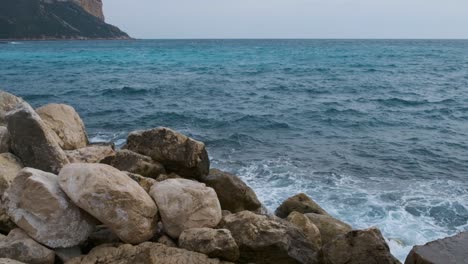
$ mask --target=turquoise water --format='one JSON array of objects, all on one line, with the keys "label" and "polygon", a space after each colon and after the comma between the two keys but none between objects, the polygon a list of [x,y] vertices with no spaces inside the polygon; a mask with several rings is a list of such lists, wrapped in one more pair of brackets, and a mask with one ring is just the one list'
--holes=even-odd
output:
[{"label": "turquoise water", "polygon": [[403,260],[412,246],[468,229],[468,41],[302,40],[170,40],[164,41],[28,42],[0,45],[0,88],[24,97],[35,107],[51,102],[61,102],[73,105],[81,114],[94,141],[112,141],[123,145],[127,132],[137,129],[166,126],[176,129],[206,143],[212,160],[212,165],[238,174],[251,185],[268,208],[274,210],[283,199],[299,192],[307,193],[333,215],[347,221],[356,228],[379,227],[388,239],[394,254]]}]

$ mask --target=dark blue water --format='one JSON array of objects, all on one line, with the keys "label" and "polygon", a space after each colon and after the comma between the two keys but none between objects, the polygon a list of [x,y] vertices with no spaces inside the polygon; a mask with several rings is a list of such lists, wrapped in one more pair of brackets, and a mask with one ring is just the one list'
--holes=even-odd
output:
[{"label": "dark blue water", "polygon": [[21,96],[36,107],[51,102],[72,104],[82,116],[94,141],[111,140],[122,145],[128,131],[167,125],[206,143],[214,166],[239,174],[254,188],[268,208],[273,209],[285,198],[299,192],[306,192],[332,214],[349,222],[356,228],[379,226],[388,240],[394,253],[402,260],[412,246],[468,229],[468,41],[302,40],[181,40],[177,41],[55,42],[28,42],[0,46],[0,88]]}]

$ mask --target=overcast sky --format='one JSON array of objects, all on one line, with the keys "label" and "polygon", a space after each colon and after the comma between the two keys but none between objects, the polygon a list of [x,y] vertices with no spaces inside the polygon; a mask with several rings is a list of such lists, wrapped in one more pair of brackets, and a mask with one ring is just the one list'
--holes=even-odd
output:
[{"label": "overcast sky", "polygon": [[104,10],[107,22],[118,26],[135,38],[468,38],[468,0],[229,0],[104,0]]}]

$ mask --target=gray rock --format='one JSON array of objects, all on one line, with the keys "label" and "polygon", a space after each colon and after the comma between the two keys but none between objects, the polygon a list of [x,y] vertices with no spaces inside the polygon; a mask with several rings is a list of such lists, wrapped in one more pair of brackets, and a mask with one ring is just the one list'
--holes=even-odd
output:
[{"label": "gray rock", "polygon": [[391,254],[388,246],[379,230],[374,228],[363,230],[354,230],[344,235],[341,235],[331,242],[323,246],[322,253],[323,258],[322,260],[323,264],[364,264],[362,263],[371,264],[399,264],[400,262],[394,257]]},{"label": "gray rock", "polygon": [[58,173],[63,166],[69,163],[68,159],[63,151],[60,147],[55,138],[56,137],[55,133],[48,128],[36,112],[29,106],[25,106],[8,113],[6,117],[11,140],[11,146],[13,153],[19,157],[25,166],[39,169],[47,172]]},{"label": "gray rock", "polygon": [[321,235],[319,230],[306,216],[300,213],[294,211],[287,217],[287,221],[291,222],[293,224],[297,227],[303,232],[314,247],[314,249],[318,251],[322,246],[322,244]]},{"label": "gray rock", "polygon": [[0,153],[5,153],[10,152],[10,136],[7,127],[3,126],[0,126]]},{"label": "gray rock", "polygon": [[[16,177],[23,167],[22,163],[20,161],[17,157],[10,153],[2,153],[0,156],[0,197],[2,197],[5,191],[9,188],[15,177]],[[10,218],[6,212],[4,207],[2,205],[0,208],[0,232],[7,234],[13,229],[17,226],[12,222]]]},{"label": "gray rock", "polygon": [[323,215],[317,214],[309,213],[305,214],[314,225],[319,229],[321,236],[322,244],[324,245],[334,240],[337,236],[345,234],[352,230],[351,226],[343,222],[328,215]]},{"label": "gray rock", "polygon": [[112,166],[122,171],[126,171],[137,174],[147,177],[155,179],[161,174],[165,174],[166,172],[163,165],[158,162],[154,161],[149,157],[145,156],[129,150],[119,150],[113,155],[101,160],[101,163],[107,164]]},{"label": "gray rock", "polygon": [[143,131],[136,131],[129,134],[125,148],[130,150],[150,157],[154,160],[162,163],[168,172],[173,172],[185,178],[193,178],[197,179],[208,174],[209,170],[209,160],[207,152],[203,143],[192,139],[186,136],[167,128],[162,127]]},{"label": "gray rock", "polygon": [[17,108],[24,107],[22,106],[28,105],[24,100],[18,97],[7,92],[3,91],[0,90],[0,126],[5,126],[7,122],[5,116],[6,118],[7,113]]},{"label": "gray rock", "polygon": [[76,247],[66,248],[60,248],[54,249],[56,255],[58,259],[64,263],[76,257],[78,257],[82,255],[81,250],[79,246],[74,246]]},{"label": "gray rock", "polygon": [[13,229],[6,238],[0,240],[0,257],[12,259],[30,264],[53,264],[55,260],[55,256],[54,251],[50,250],[36,242],[20,229]]},{"label": "gray rock", "polygon": [[240,255],[238,246],[237,245],[229,230],[225,229],[197,228],[183,230],[179,238],[179,247],[189,250],[205,254],[210,257],[222,259],[234,262],[238,260]]},{"label": "gray rock", "polygon": [[468,263],[468,232],[463,232],[454,236],[430,242],[422,246],[415,246],[408,255],[406,259],[405,264],[451,264]]},{"label": "gray rock", "polygon": [[304,214],[308,213],[312,213],[324,215],[328,215],[328,213],[304,193],[300,193],[293,196],[284,201],[276,210],[275,213],[278,217],[282,218],[286,218],[291,212],[295,211]]},{"label": "gray rock", "polygon": [[201,179],[206,185],[214,189],[218,196],[222,209],[235,213],[246,210],[255,211],[259,209],[261,205],[254,191],[242,181],[239,177],[232,174],[215,169],[211,169],[209,175]]}]

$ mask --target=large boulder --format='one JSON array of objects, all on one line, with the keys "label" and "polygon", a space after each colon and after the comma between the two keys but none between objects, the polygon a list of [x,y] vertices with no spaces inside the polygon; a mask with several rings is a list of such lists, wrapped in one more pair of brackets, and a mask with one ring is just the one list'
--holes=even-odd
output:
[{"label": "large boulder", "polygon": [[328,215],[328,213],[304,193],[300,193],[291,197],[286,200],[276,209],[275,214],[276,215],[281,218],[286,218],[291,212],[295,211],[304,214],[308,213],[312,213],[324,215]]},{"label": "large boulder", "polygon": [[7,122],[6,121],[6,117],[7,113],[15,109],[23,106],[28,105],[24,100],[18,97],[7,92],[3,91],[0,90],[0,124],[1,126],[5,126]]},{"label": "large boulder", "polygon": [[66,264],[149,264],[227,264],[230,262],[224,262],[217,259],[212,259],[203,254],[189,251],[183,249],[165,246],[165,244],[146,242],[136,246],[133,246],[128,244],[112,246],[104,246],[93,249],[88,255],[79,257],[66,262]]},{"label": "large boulder", "polygon": [[[0,156],[0,197],[2,197],[4,193],[9,187],[17,175],[23,167],[22,163],[20,161],[17,157],[10,153],[2,153]],[[13,223],[3,207],[0,207],[0,232],[6,234],[7,234],[17,226]]]},{"label": "large boulder", "polygon": [[193,178],[197,179],[208,174],[209,170],[209,160],[207,152],[203,143],[192,139],[186,136],[167,128],[162,127],[143,131],[136,131],[129,134],[125,148],[150,157],[154,160],[163,164],[168,172],[173,172],[185,178]]},{"label": "large boulder", "polygon": [[0,153],[5,153],[10,151],[10,136],[7,127],[3,126],[0,126]]},{"label": "large boulder", "polygon": [[322,244],[324,245],[334,240],[337,236],[345,234],[352,230],[351,226],[339,220],[328,215],[324,215],[309,213],[304,215],[319,229],[321,236]]},{"label": "large boulder", "polygon": [[314,247],[315,250],[319,250],[322,246],[321,234],[320,233],[319,229],[304,215],[300,213],[296,212],[293,212],[285,219],[297,227],[303,232]]},{"label": "large boulder", "polygon": [[24,168],[16,177],[8,190],[4,194],[5,205],[8,214],[12,220],[30,236],[37,241],[47,246],[54,248],[75,246],[84,241],[93,230],[94,226],[93,220],[74,205],[60,188],[58,184],[57,176],[53,174],[30,168]]},{"label": "large boulder", "polygon": [[239,249],[229,230],[225,229],[197,228],[183,230],[179,238],[179,247],[189,250],[205,254],[210,257],[222,259],[233,262],[237,261],[239,257]]},{"label": "large boulder", "polygon": [[424,245],[420,246],[415,246],[408,255],[406,259],[405,264],[449,264],[468,263],[468,232],[463,232],[454,236],[430,242]]},{"label": "large boulder", "polygon": [[246,210],[255,211],[259,209],[261,205],[254,191],[241,180],[238,176],[216,169],[211,169],[209,175],[201,179],[206,185],[214,189],[218,196],[222,209],[235,213]]},{"label": "large boulder", "polygon": [[399,264],[400,262],[393,256],[391,254],[388,246],[379,230],[374,228],[363,230],[354,230],[344,235],[341,235],[331,242],[323,246],[322,251],[322,260],[323,264],[360,264],[364,263],[369,264]]},{"label": "large boulder", "polygon": [[159,209],[164,227],[167,234],[173,238],[177,238],[185,229],[201,227],[207,227],[212,228],[218,225],[222,217],[220,204],[215,191],[211,188],[205,186],[205,184],[185,179],[170,179],[154,184],[149,193],[155,201]]},{"label": "large boulder", "polygon": [[25,166],[39,169],[47,172],[58,173],[63,166],[68,164],[68,160],[64,152],[57,143],[55,133],[48,128],[39,116],[30,106],[26,105],[8,113],[6,117],[11,140],[11,147],[14,154],[15,154],[21,159]]},{"label": "large boulder", "polygon": [[258,215],[249,211],[245,211],[225,216],[218,227],[230,230],[240,250],[240,258],[238,263],[246,263],[267,264],[271,263],[280,264],[290,264],[305,263],[309,264],[318,263],[317,257],[318,253],[313,247],[304,234],[296,227],[288,222],[273,216]]},{"label": "large boulder", "polygon": [[158,218],[157,214],[158,210],[155,204],[151,198],[140,185],[130,178],[124,173],[106,164],[96,164],[74,163],[66,166],[62,169],[58,177],[60,186],[75,204],[98,219],[104,224],[113,230],[116,235],[124,242],[135,244],[145,241],[151,238],[155,231]]},{"label": "large boulder", "polygon": [[55,132],[59,139],[58,142],[61,147],[65,150],[71,150],[81,148],[87,146],[88,142],[88,138],[86,133],[84,124],[80,117],[73,107],[63,104],[49,104],[36,109],[36,111],[48,127]]},{"label": "large boulder", "polygon": [[129,150],[118,150],[115,154],[104,159],[100,161],[102,163],[110,165],[122,171],[126,171],[137,174],[147,177],[155,179],[161,174],[165,174],[166,172],[164,166],[158,162],[153,161],[150,157],[145,156]]},{"label": "large boulder", "polygon": [[4,258],[8,258],[23,262],[30,264],[53,264],[55,260],[55,252],[43,246],[28,236],[25,232],[20,229],[14,229],[9,233],[7,237],[0,240],[0,256]]},{"label": "large boulder", "polygon": [[98,163],[102,160],[110,156],[115,155],[115,150],[113,145],[109,144],[92,144],[94,145],[87,146],[79,149],[73,150],[65,151],[67,157],[70,163]]}]

